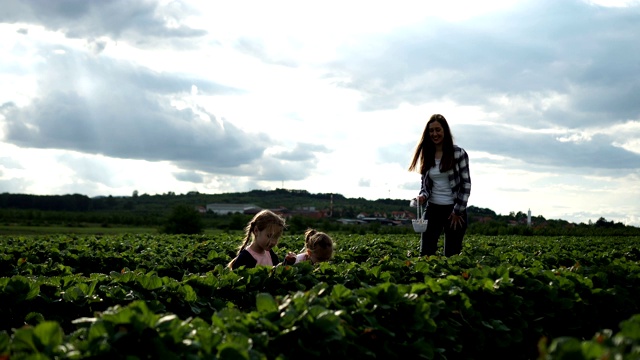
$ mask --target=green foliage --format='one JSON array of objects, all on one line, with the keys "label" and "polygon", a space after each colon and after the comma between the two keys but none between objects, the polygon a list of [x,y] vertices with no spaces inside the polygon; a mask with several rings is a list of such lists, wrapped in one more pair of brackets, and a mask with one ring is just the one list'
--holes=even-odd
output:
[{"label": "green foliage", "polygon": [[604,359],[640,359],[640,314],[639,314],[621,322],[619,326],[620,331],[614,334],[611,329],[605,329],[596,333],[591,339],[582,341],[576,338],[568,337],[561,337],[553,339],[549,345],[547,337],[542,339],[539,344],[540,353],[539,360],[554,359],[564,360],[575,359],[591,360]]},{"label": "green foliage", "polygon": [[197,210],[193,207],[185,205],[176,205],[162,227],[162,232],[168,234],[198,234],[202,233],[204,229],[204,225],[201,217]]},{"label": "green foliage", "polygon": [[[232,271],[225,267],[241,240],[241,235],[160,235],[0,237],[4,249],[0,261],[0,355],[15,358],[244,358],[249,359],[302,358],[379,358],[480,359],[491,353],[491,358],[528,359],[558,359],[637,358],[640,321],[640,244],[637,237],[600,237],[470,236],[465,239],[462,255],[446,258],[441,255],[417,257],[417,235],[348,235],[333,233],[337,248],[332,262],[313,265],[306,261],[293,266],[261,267]],[[300,249],[304,241],[300,234],[285,234],[275,251],[280,255]]]}]

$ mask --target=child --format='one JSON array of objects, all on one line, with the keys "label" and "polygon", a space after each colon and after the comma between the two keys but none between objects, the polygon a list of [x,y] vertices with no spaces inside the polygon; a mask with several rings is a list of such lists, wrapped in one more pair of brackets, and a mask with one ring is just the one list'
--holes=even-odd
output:
[{"label": "child", "polygon": [[233,270],[241,266],[248,268],[252,268],[258,265],[274,266],[278,264],[279,260],[272,248],[276,246],[286,224],[283,218],[269,210],[262,210],[255,215],[245,228],[245,239],[236,256],[227,266]]},{"label": "child", "polygon": [[329,261],[333,255],[334,247],[333,240],[325,233],[317,231],[313,229],[308,229],[305,233],[305,251],[295,256],[295,259],[292,259],[289,254],[285,260],[287,263],[298,263],[304,261],[311,261],[312,264]]}]

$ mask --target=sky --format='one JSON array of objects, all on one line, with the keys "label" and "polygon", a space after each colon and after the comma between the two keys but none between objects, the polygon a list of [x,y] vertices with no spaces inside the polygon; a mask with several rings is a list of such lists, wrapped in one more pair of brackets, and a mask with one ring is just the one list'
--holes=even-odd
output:
[{"label": "sky", "polygon": [[447,117],[456,143],[468,152],[472,187],[468,205],[490,209],[503,216],[515,211],[582,224],[604,219],[640,227],[640,1],[535,0],[435,1],[249,1],[1,0],[0,27],[0,192],[46,195],[79,194],[95,196],[200,192],[210,194],[283,188],[369,199],[410,199],[419,193],[420,174],[407,171],[416,145],[430,116],[436,112]]}]

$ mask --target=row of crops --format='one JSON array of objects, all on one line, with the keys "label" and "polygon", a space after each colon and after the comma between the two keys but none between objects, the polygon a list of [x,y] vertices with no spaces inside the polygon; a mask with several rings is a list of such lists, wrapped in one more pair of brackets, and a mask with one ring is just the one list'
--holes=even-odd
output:
[{"label": "row of crops", "polygon": [[[307,263],[269,268],[242,269],[232,272],[225,267],[241,241],[241,235],[191,236],[145,235],[89,236],[0,237],[3,251],[0,257],[0,359],[125,359],[273,359],[343,357],[378,359],[424,358],[431,359],[640,359],[640,239],[633,237],[505,237],[467,236],[461,256],[418,258],[416,235],[335,235],[337,250],[332,262],[313,266]],[[277,252],[299,251],[303,244],[302,235],[284,235]]]}]

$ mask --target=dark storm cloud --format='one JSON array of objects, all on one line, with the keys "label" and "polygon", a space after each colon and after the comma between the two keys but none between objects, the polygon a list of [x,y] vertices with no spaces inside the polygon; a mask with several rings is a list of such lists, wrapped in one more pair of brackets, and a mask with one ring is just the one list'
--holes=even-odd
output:
[{"label": "dark storm cloud", "polygon": [[263,158],[260,163],[251,169],[249,174],[262,181],[303,180],[308,177],[317,166],[318,160],[316,153],[330,153],[329,149],[322,145],[306,143],[299,143],[291,150],[279,152]]},{"label": "dark storm cloud", "polygon": [[303,180],[308,177],[313,169],[315,169],[317,161],[315,157],[302,161],[291,161],[281,160],[274,157],[266,157],[261,160],[260,164],[257,164],[250,175],[257,180],[266,181],[281,181],[290,180],[292,181]]},{"label": "dark storm cloud", "polygon": [[[597,135],[577,141],[567,141],[566,136],[555,133],[541,133],[522,128],[519,129],[498,124],[490,125],[485,124],[479,125],[466,124],[456,129],[455,142],[464,148],[469,154],[471,164],[478,164],[478,160],[474,159],[472,155],[475,151],[497,154],[513,160],[520,160],[530,171],[537,170],[546,171],[559,167],[566,169],[573,168],[581,172],[586,170],[595,175],[600,168],[605,171],[613,169],[633,171],[640,168],[640,154],[629,151],[614,145],[615,139],[608,135]],[[383,162],[390,163],[396,163],[403,167],[407,168],[414,152],[416,143],[406,142],[387,145],[378,149],[378,159]],[[497,159],[482,158],[479,163],[488,164],[508,165]]]},{"label": "dark storm cloud", "polygon": [[607,169],[623,169],[632,170],[640,168],[640,155],[612,145],[613,139],[605,135],[596,135],[591,138],[580,141],[561,141],[562,136],[555,134],[534,133],[516,130],[499,126],[487,126],[465,125],[461,130],[465,139],[463,147],[468,150],[480,151],[499,154],[514,159],[518,159],[529,165],[561,167],[566,168],[588,168],[592,172],[594,168]]},{"label": "dark storm cloud", "polygon": [[127,106],[119,99],[111,99],[116,108],[109,108],[109,104],[93,107],[84,99],[74,94],[54,93],[45,99],[34,101],[29,108],[15,108],[5,114],[8,126],[6,140],[23,147],[52,148],[72,150],[114,157],[155,161],[167,160],[209,170],[249,163],[261,157],[268,140],[264,135],[254,136],[241,131],[228,122],[222,126],[215,121],[203,122],[190,110],[177,110],[152,99],[134,98],[135,106]]},{"label": "dark storm cloud", "polygon": [[[362,108],[368,110],[397,108],[401,103],[419,104],[452,100],[461,105],[478,107],[492,116],[493,125],[466,126],[471,119],[465,119],[465,125],[454,127],[457,119],[449,118],[457,140],[469,151],[482,151],[524,161],[529,165],[573,168],[636,169],[640,166],[640,155],[613,145],[630,136],[625,134],[599,135],[581,142],[559,140],[559,135],[525,130],[556,129],[556,134],[562,131],[577,132],[582,128],[607,127],[640,118],[640,77],[636,76],[640,71],[640,6],[625,8],[606,8],[575,0],[569,1],[537,0],[460,23],[433,19],[370,43],[345,49],[343,60],[332,64],[333,74],[347,80],[341,85],[359,90],[364,96]],[[380,160],[406,166],[415,143],[405,143],[378,149]],[[502,125],[519,125],[524,128],[506,127]]]},{"label": "dark storm cloud", "polygon": [[114,0],[89,1],[81,0],[4,0],[0,14],[0,22],[9,23],[27,23],[41,25],[49,30],[60,31],[70,38],[88,38],[106,36],[115,40],[128,39],[142,46],[148,41],[143,38],[151,38],[155,40],[197,37],[207,34],[204,30],[190,28],[186,26],[169,24],[167,20],[175,20],[178,25],[181,17],[193,11],[186,5],[178,1],[173,1],[164,6],[155,1],[138,1]]},{"label": "dark storm cloud", "polygon": [[[204,109],[196,107],[176,108],[170,104],[171,99],[189,97],[192,86],[197,86],[199,95],[240,94],[240,90],[178,74],[157,73],[148,69],[98,56],[89,56],[57,47],[42,50],[43,61],[38,71],[39,94],[28,106],[20,107],[12,103],[0,104],[0,112],[6,119],[5,141],[23,147],[63,149],[126,159],[139,159],[151,161],[170,161],[183,169],[241,176],[257,176],[266,180],[297,180],[305,178],[317,163],[316,152],[329,152],[323,145],[305,144],[295,145],[292,150],[279,153],[264,159],[264,150],[274,142],[266,134],[245,132],[230,122],[219,119]],[[187,178],[178,174],[176,178],[183,180],[195,179],[192,175]],[[259,172],[251,164],[258,164]]]},{"label": "dark storm cloud", "polygon": [[39,96],[24,108],[8,103],[3,104],[0,109],[6,120],[6,141],[24,147],[67,149],[122,158],[143,159],[154,161],[168,160],[196,169],[211,170],[250,163],[260,158],[269,141],[266,135],[246,133],[228,122],[218,121],[213,114],[208,114],[201,109],[177,109],[169,104],[169,95],[185,95],[190,91],[191,85],[195,85],[204,93],[214,94],[219,93],[232,94],[238,91],[214,83],[187,78],[176,75],[163,74],[98,57],[88,57],[68,50],[62,55],[47,55],[47,60],[39,71]]},{"label": "dark storm cloud", "polygon": [[196,183],[201,183],[204,181],[204,177],[201,175],[195,172],[177,172],[179,173],[174,173],[174,176],[177,180],[182,181]]},{"label": "dark storm cloud", "polygon": [[[492,14],[462,23],[451,23],[433,19],[420,25],[361,46],[353,46],[344,50],[344,60],[332,64],[333,74],[350,79],[342,85],[362,91],[366,97],[362,104],[363,109],[381,109],[394,108],[403,102],[419,104],[429,101],[450,99],[466,105],[477,105],[490,112],[497,107],[490,99],[506,95],[511,97],[536,98],[542,96],[560,95],[567,97],[568,109],[553,106],[535,109],[537,119],[548,119],[572,127],[597,122],[606,114],[608,121],[619,122],[640,116],[640,78],[632,74],[640,73],[640,43],[637,36],[640,31],[640,7],[624,8],[604,8],[576,0],[570,1],[536,0],[507,11]],[[508,120],[525,123],[534,128],[540,127],[545,121],[530,122],[525,115]]]}]

